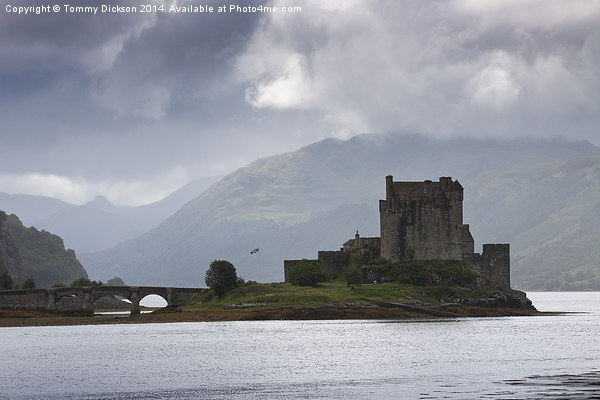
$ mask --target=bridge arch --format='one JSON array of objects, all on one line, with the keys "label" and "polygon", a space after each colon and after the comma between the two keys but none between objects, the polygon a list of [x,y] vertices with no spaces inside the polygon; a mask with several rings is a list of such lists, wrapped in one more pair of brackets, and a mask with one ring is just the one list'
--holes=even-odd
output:
[{"label": "bridge arch", "polygon": [[58,310],[63,303],[67,308],[75,308],[87,312],[93,312],[95,303],[100,299],[107,296],[120,296],[127,299],[131,302],[131,315],[140,314],[140,300],[151,294],[160,296],[167,302],[167,306],[178,306],[194,295],[205,293],[207,289],[197,288],[154,287],[114,286],[96,286],[91,287],[55,288],[0,291],[0,308],[19,309]]},{"label": "bridge arch", "polygon": [[166,298],[159,294],[155,294],[151,293],[146,295],[140,299],[140,306],[144,307],[157,308],[163,308],[168,306],[168,302]]}]

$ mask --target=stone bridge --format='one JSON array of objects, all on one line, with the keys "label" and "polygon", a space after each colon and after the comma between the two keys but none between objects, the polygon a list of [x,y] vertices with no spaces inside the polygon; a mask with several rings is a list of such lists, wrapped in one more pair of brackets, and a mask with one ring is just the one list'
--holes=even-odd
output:
[{"label": "stone bridge", "polygon": [[137,286],[95,286],[91,287],[78,287],[60,288],[17,290],[0,291],[0,309],[15,309],[36,310],[57,311],[62,308],[78,309],[86,313],[94,313],[94,303],[103,297],[124,298],[131,301],[131,315],[140,314],[140,300],[151,294],[159,295],[167,301],[167,306],[176,306],[194,295],[203,293],[209,289],[194,288],[156,287]]}]

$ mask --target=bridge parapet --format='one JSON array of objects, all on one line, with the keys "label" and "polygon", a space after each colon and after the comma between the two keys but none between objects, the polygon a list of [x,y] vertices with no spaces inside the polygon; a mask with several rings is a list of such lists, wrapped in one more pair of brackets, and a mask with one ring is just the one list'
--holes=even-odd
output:
[{"label": "bridge parapet", "polygon": [[48,301],[47,289],[28,289],[26,290],[9,290],[0,292],[0,308],[7,309],[17,309],[32,310],[45,309],[49,306]]},{"label": "bridge parapet", "polygon": [[85,312],[93,312],[95,302],[101,298],[108,296],[114,297],[119,296],[131,301],[131,315],[140,314],[139,302],[148,295],[155,294],[164,298],[169,306],[176,306],[181,304],[187,299],[195,295],[203,293],[209,289],[201,288],[152,287],[144,286],[95,286],[93,287],[78,287],[0,291],[0,308],[7,309],[46,310],[55,311],[59,309],[59,301],[64,298],[69,298],[69,308],[79,309]]}]

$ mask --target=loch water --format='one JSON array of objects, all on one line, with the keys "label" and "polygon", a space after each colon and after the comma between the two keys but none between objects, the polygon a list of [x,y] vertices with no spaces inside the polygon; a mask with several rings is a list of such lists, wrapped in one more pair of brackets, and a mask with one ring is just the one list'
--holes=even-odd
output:
[{"label": "loch water", "polygon": [[327,321],[279,321],[229,322],[0,328],[0,399],[350,399],[600,399],[600,292],[579,293],[527,293],[540,311],[563,311],[569,314],[528,317],[472,318],[397,321],[361,320]]}]

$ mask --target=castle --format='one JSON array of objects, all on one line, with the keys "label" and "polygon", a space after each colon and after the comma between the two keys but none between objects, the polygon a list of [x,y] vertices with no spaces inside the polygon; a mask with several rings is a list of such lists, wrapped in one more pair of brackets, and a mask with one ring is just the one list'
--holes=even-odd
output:
[{"label": "castle", "polygon": [[[440,177],[438,183],[427,180],[423,182],[394,182],[391,175],[386,177],[386,199],[379,202],[380,220],[380,237],[363,238],[356,232],[355,238],[347,241],[339,251],[318,251],[318,260],[323,268],[332,275],[339,275],[347,269],[350,263],[350,255],[357,251],[367,252],[373,258],[381,256],[393,262],[415,259],[420,260],[430,259],[455,260],[487,278],[491,284],[504,289],[510,289],[510,253],[509,244],[484,244],[482,253],[474,253],[474,240],[470,232],[468,224],[463,224],[463,188],[459,182],[449,177]],[[300,260],[284,260],[284,272],[287,280],[288,273]]]}]

